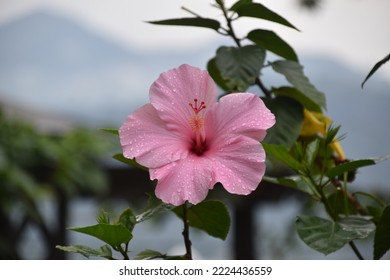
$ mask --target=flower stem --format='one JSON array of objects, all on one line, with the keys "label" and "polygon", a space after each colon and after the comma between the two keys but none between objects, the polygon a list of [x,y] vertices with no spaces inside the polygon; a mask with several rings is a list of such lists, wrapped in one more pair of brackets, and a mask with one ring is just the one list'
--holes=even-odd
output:
[{"label": "flower stem", "polygon": [[[232,24],[232,19],[233,18],[229,17],[228,12],[224,4],[224,1],[217,1],[224,16],[228,28],[226,31],[228,36],[229,36],[233,39],[236,44],[238,48],[242,48],[241,41],[236,35]],[[268,89],[264,85],[259,77],[257,77],[254,82],[262,91],[267,98],[271,98],[272,94],[272,92]]]},{"label": "flower stem", "polygon": [[128,242],[125,246],[125,248],[121,248],[123,247],[120,245],[119,246],[114,248],[116,250],[121,253],[121,256],[122,254],[124,260],[129,260],[129,257],[127,253],[128,249]]},{"label": "flower stem", "polygon": [[228,29],[227,32],[230,37],[232,37],[232,38],[238,47],[241,47],[241,43],[239,38],[236,35],[233,28],[232,24],[232,20],[229,16],[223,1],[218,1],[218,3],[222,11],[227,24]]},{"label": "flower stem", "polygon": [[255,81],[255,84],[260,88],[267,98],[271,98],[272,94],[272,92],[267,88],[265,86],[262,81],[261,81],[259,77],[257,77]]},{"label": "flower stem", "polygon": [[187,203],[184,203],[183,206],[183,217],[184,229],[182,233],[183,234],[186,251],[185,258],[189,260],[192,260],[192,254],[191,245],[192,245],[191,241],[189,237],[189,226],[187,216]]},{"label": "flower stem", "polygon": [[353,241],[350,241],[349,244],[352,249],[357,257],[358,257],[359,260],[364,260],[363,256],[361,254]]},{"label": "flower stem", "polygon": [[[337,216],[330,205],[329,202],[322,189],[322,186],[317,186],[318,191],[321,196],[321,200],[328,214],[332,219],[335,223],[337,220]],[[355,254],[359,260],[364,260],[364,259],[360,252],[353,241],[350,241],[349,244]],[[347,195],[347,191],[343,194],[346,195]],[[346,185],[345,187],[345,191],[346,191]]]}]

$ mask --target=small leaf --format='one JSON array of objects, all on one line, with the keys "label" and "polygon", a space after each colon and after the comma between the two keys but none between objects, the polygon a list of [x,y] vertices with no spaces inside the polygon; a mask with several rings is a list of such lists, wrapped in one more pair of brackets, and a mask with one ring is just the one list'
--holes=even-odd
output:
[{"label": "small leaf", "polygon": [[294,189],[308,194],[313,196],[314,195],[312,190],[300,176],[294,175],[296,176],[289,176],[285,177],[277,178],[266,176],[263,177],[263,180],[268,182],[271,183],[276,184]]},{"label": "small leaf", "polygon": [[350,216],[340,219],[337,224],[340,225],[343,231],[350,232],[352,237],[355,239],[362,239],[368,237],[371,233],[375,231],[375,225],[368,219],[363,217],[351,215]]},{"label": "small leaf", "polygon": [[305,164],[307,164],[307,166],[311,166],[316,158],[318,153],[320,143],[320,139],[316,138],[316,139],[307,144],[305,151]]},{"label": "small leaf", "polygon": [[387,56],[375,64],[374,66],[364,80],[361,85],[361,87],[362,89],[365,83],[379,68],[384,64],[390,60],[390,54],[387,55]]},{"label": "small leaf", "polygon": [[297,217],[296,226],[298,234],[302,241],[306,243],[309,247],[326,255],[338,250],[351,241],[357,239],[365,238],[375,230],[375,225],[369,220],[359,217],[350,217],[340,220],[338,223],[318,217],[301,216],[303,217]]},{"label": "small leaf", "polygon": [[135,159],[129,159],[124,157],[122,153],[118,153],[113,156],[113,158],[121,162],[134,167],[141,169],[145,171],[147,171],[149,170],[145,167],[137,163]]},{"label": "small leaf", "polygon": [[75,253],[79,253],[83,255],[84,257],[88,258],[92,256],[95,256],[104,258],[108,259],[112,259],[112,252],[110,247],[106,245],[102,246],[97,249],[95,249],[82,245],[74,245],[72,246],[56,246],[57,249],[67,252]]},{"label": "small leaf", "polygon": [[298,161],[290,154],[288,149],[284,146],[280,145],[276,145],[267,143],[263,143],[263,147],[267,155],[267,156],[271,156],[279,160],[291,168],[296,171],[302,170],[302,164]]},{"label": "small leaf", "polygon": [[260,75],[260,71],[263,66],[265,57],[265,50],[259,46],[253,45],[249,45],[241,48],[233,47],[220,47],[217,51],[215,59],[215,65],[219,71],[219,72],[227,87],[232,91],[245,91],[250,85],[254,84],[256,78]]},{"label": "small leaf", "polygon": [[351,200],[347,198],[345,192],[341,190],[331,190],[327,196],[328,204],[329,206],[337,216],[346,215],[353,215],[358,214],[357,210],[356,209],[356,205],[353,204]]},{"label": "small leaf", "polygon": [[[326,125],[325,128],[326,128],[325,137],[325,143],[329,145],[329,144],[333,143],[337,139],[336,136],[338,134],[341,127],[340,125],[338,126],[333,126],[333,125],[331,122],[329,126]],[[325,123],[327,122],[326,120]]]},{"label": "small leaf", "polygon": [[147,205],[141,214],[140,214],[136,216],[136,222],[139,223],[147,220],[159,214],[172,210],[174,206],[167,204],[164,203],[153,194],[148,194],[149,197]]},{"label": "small leaf", "polygon": [[200,27],[209,28],[218,31],[220,27],[220,23],[216,20],[207,18],[199,17],[192,17],[190,18],[180,18],[163,20],[155,21],[149,21],[148,23],[159,25],[165,25],[184,26]]},{"label": "small leaf", "polygon": [[[192,206],[187,209],[187,219],[190,226],[197,228],[206,232],[211,236],[225,240],[228,234],[230,227],[231,222],[229,213],[227,208],[222,202],[213,200],[208,200],[200,203],[196,205]],[[182,206],[174,208],[174,212],[180,217],[182,217]]]},{"label": "small leaf", "polygon": [[258,29],[250,32],[247,36],[247,38],[256,44],[288,60],[297,61],[298,63],[298,58],[293,48],[276,34],[273,31]]},{"label": "small leaf", "polygon": [[187,258],[185,256],[181,255],[168,256],[168,255],[160,253],[160,252],[152,250],[147,249],[139,253],[135,258],[135,260],[150,260],[154,259],[173,260],[186,260]]},{"label": "small leaf", "polygon": [[70,230],[86,234],[97,238],[105,242],[114,248],[118,246],[123,243],[128,243],[132,239],[132,235],[130,231],[121,224],[111,225],[113,224],[96,224],[96,225],[84,227],[80,227],[68,228]]},{"label": "small leaf", "polygon": [[148,249],[139,253],[135,258],[135,260],[142,260],[159,259],[157,258],[163,259],[167,256],[166,255],[154,250],[150,250]]},{"label": "small leaf", "polygon": [[122,212],[117,223],[122,225],[126,228],[131,232],[132,232],[136,223],[136,218],[131,209],[129,208],[128,208]]},{"label": "small leaf", "polygon": [[271,63],[272,68],[277,72],[285,76],[288,81],[298,90],[303,94],[310,100],[322,108],[326,109],[326,101],[324,93],[318,91],[315,87],[303,73],[303,66],[298,63],[294,61],[286,60],[280,60]]},{"label": "small leaf", "polygon": [[101,131],[113,134],[115,135],[119,135],[119,130],[117,129],[104,128],[100,128]]},{"label": "small leaf", "polygon": [[259,3],[246,3],[248,4],[237,5],[232,7],[231,9],[237,13],[240,17],[249,17],[258,18],[278,23],[294,29],[299,30],[284,18]]},{"label": "small leaf", "polygon": [[265,99],[264,101],[267,106],[275,116],[276,122],[274,126],[267,131],[267,136],[264,143],[268,143],[273,144],[282,145],[290,149],[300,134],[303,122],[303,109],[301,104],[295,100],[291,98],[283,96],[279,96],[273,99]]},{"label": "small leaf", "polygon": [[387,206],[384,210],[377,226],[375,235],[374,240],[374,259],[378,259],[382,258],[385,253],[390,249],[390,206]]},{"label": "small leaf", "polygon": [[228,91],[229,89],[229,88],[225,83],[224,79],[223,79],[219,70],[216,65],[215,58],[213,58],[209,60],[207,65],[207,69],[210,75],[217,85],[223,89],[223,90]]},{"label": "small leaf", "polygon": [[372,193],[360,191],[356,192],[355,191],[354,195],[361,196],[365,197],[377,203],[382,208],[386,207],[386,203],[377,195]]},{"label": "small leaf", "polygon": [[321,112],[321,107],[320,103],[322,103],[322,99],[321,95],[315,95],[312,97],[319,97],[316,99],[310,99],[310,97],[304,94],[300,91],[293,87],[290,87],[284,86],[282,87],[276,88],[272,88],[272,92],[277,96],[287,96],[296,100],[302,104],[305,108],[311,111],[317,112]]},{"label": "small leaf", "polygon": [[108,213],[103,209],[97,216],[97,222],[100,224],[110,224],[110,218]]},{"label": "small leaf", "polygon": [[325,176],[326,176],[330,179],[332,179],[347,172],[355,171],[359,168],[376,164],[375,160],[371,159],[362,159],[360,160],[350,161],[336,166],[326,172]]},{"label": "small leaf", "polygon": [[[367,205],[366,208],[369,214],[372,218],[371,220],[376,224],[378,224],[381,218],[383,211],[383,209],[376,207],[370,206],[372,205]],[[375,247],[375,241],[374,243],[374,249]]]},{"label": "small leaf", "polygon": [[232,5],[232,7],[228,10],[235,11],[239,6],[243,5],[248,4],[253,2],[253,0],[240,0],[238,1]]}]

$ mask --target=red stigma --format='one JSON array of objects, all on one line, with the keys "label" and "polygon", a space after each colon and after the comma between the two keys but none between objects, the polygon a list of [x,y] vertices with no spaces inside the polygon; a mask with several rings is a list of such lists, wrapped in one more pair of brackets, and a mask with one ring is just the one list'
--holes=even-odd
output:
[{"label": "red stigma", "polygon": [[194,103],[189,103],[189,104],[194,111],[195,113],[196,114],[202,110],[206,108],[205,102],[202,101],[199,106],[198,108],[198,99],[195,98],[194,101]]}]

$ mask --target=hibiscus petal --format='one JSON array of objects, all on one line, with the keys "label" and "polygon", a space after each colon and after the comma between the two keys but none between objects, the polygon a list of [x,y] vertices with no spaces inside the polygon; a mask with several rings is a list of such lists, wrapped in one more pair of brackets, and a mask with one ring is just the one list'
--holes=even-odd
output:
[{"label": "hibiscus petal", "polygon": [[157,179],[158,181],[155,192],[157,197],[166,203],[169,203],[173,205],[181,205],[187,201],[193,204],[197,204],[205,199],[208,193],[208,191],[214,187],[215,182],[213,178],[212,164],[208,159],[196,156],[191,154],[188,158],[168,164],[166,166],[156,169],[150,169],[150,175],[151,179]]},{"label": "hibiscus petal", "polygon": [[219,101],[219,103],[208,112],[205,118],[206,130],[206,137],[211,137],[226,138],[227,134],[243,135],[260,141],[264,139],[266,135],[266,130],[275,124],[275,117],[265,105],[264,103],[257,95],[249,93],[236,93],[224,96]]},{"label": "hibiscus petal", "polygon": [[213,163],[214,177],[216,182],[220,182],[228,192],[243,195],[247,195],[256,189],[265,173],[265,153],[261,144],[257,141],[248,137],[239,136],[234,138],[228,138],[223,141],[213,145],[208,152],[208,156]]},{"label": "hibiscus petal", "polygon": [[136,110],[133,114],[128,116],[126,120],[119,130],[120,141],[123,151],[124,156],[131,159],[135,158],[138,163],[149,168],[156,168],[164,165],[170,162],[178,160],[187,157],[190,143],[188,143],[188,139],[184,139],[182,135],[173,132],[168,130],[164,123],[159,117],[155,108],[151,104],[147,104]]},{"label": "hibiscus petal", "polygon": [[161,119],[165,121],[169,129],[179,131],[187,135],[192,134],[192,130],[189,121],[194,114],[193,110],[189,104],[192,103],[194,106],[194,98],[199,102],[205,102],[206,109],[199,112],[201,116],[216,103],[217,91],[216,85],[209,75],[207,71],[187,65],[182,65],[179,67],[168,71],[161,74],[157,80],[153,83],[150,89],[150,96],[151,104],[156,108]]}]

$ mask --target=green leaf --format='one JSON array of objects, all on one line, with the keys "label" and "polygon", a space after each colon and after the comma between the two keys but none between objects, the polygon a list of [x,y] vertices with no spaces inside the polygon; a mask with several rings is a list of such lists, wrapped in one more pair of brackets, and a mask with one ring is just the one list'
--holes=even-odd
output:
[{"label": "green leaf", "polygon": [[382,208],[386,207],[386,203],[377,195],[372,193],[360,191],[356,192],[354,192],[354,195],[357,196],[362,196],[367,198],[378,204]]},{"label": "green leaf", "polygon": [[339,224],[341,227],[343,231],[350,232],[352,237],[355,239],[362,239],[368,237],[371,233],[375,231],[375,224],[373,223],[368,219],[364,217],[351,215],[350,216],[340,219],[337,224]]},{"label": "green leaf", "polygon": [[135,258],[135,260],[150,260],[155,259],[174,260],[184,260],[188,259],[184,256],[180,255],[169,256],[167,255],[154,250],[150,250],[148,249],[139,253]]},{"label": "green leaf", "polygon": [[66,252],[75,253],[79,253],[83,255],[84,257],[88,258],[92,256],[95,256],[104,258],[109,259],[113,259],[112,254],[111,248],[110,247],[106,245],[102,246],[97,249],[95,249],[82,245],[74,245],[70,246],[56,246],[56,248]]},{"label": "green leaf", "polygon": [[132,234],[126,227],[121,224],[114,224],[116,225],[108,224],[96,224],[96,225],[84,227],[80,227],[68,228],[70,230],[86,234],[97,238],[105,242],[111,246],[115,248],[119,246],[120,244],[124,243],[128,243],[132,238]]},{"label": "green leaf", "polygon": [[[296,100],[302,104],[305,108],[311,111],[317,112],[321,112],[321,106],[318,104],[322,102],[323,101],[319,99],[317,100],[312,100],[307,96],[300,91],[293,87],[290,87],[284,86],[282,87],[276,88],[272,88],[272,92],[277,96],[287,96]],[[321,97],[319,96],[314,96],[317,97]]]},{"label": "green leaf", "polygon": [[217,59],[213,58],[209,60],[207,65],[207,69],[210,75],[217,85],[223,89],[223,90],[228,91],[229,89],[229,88],[225,83],[224,79],[223,79],[219,70],[216,65],[216,60]]},{"label": "green leaf", "polygon": [[327,198],[329,207],[330,207],[337,216],[346,215],[353,215],[358,214],[357,210],[356,209],[356,205],[353,204],[350,199],[347,198],[345,192],[341,190],[335,190],[331,189],[333,190],[329,190],[329,193],[327,193]]},{"label": "green leaf", "polygon": [[374,240],[374,259],[378,259],[382,258],[385,253],[390,249],[390,206],[387,206],[384,210],[377,226],[375,235]]},{"label": "green leaf", "polygon": [[296,171],[298,171],[302,169],[302,164],[298,161],[290,154],[288,149],[285,146],[266,143],[263,143],[263,147],[267,155],[267,156],[271,156],[279,160],[291,168]]},{"label": "green leaf", "polygon": [[[376,207],[369,205],[367,205],[366,208],[368,212],[368,213],[372,218],[371,220],[376,224],[378,224],[380,220],[383,213],[383,209],[381,208]],[[375,247],[375,241],[374,243],[374,249]]]},{"label": "green leaf", "polygon": [[387,55],[387,56],[375,64],[374,66],[364,80],[361,85],[361,87],[362,89],[365,83],[379,68],[384,64],[390,60],[390,54]]},{"label": "green leaf", "polygon": [[121,162],[134,167],[141,169],[145,171],[147,171],[149,170],[145,167],[137,163],[135,159],[129,159],[124,157],[122,153],[118,153],[113,156],[113,158]]},{"label": "green leaf", "polygon": [[325,96],[322,92],[318,91],[315,87],[303,73],[303,66],[298,63],[294,61],[284,60],[279,60],[271,63],[272,68],[277,72],[285,76],[288,81],[299,91],[306,96],[306,98],[318,105],[318,106],[326,109],[326,101]]},{"label": "green leaf", "polygon": [[306,243],[309,247],[326,255],[336,251],[342,248],[346,244],[353,240],[358,239],[365,238],[375,230],[375,225],[369,220],[359,217],[352,217],[352,216],[342,219],[338,223],[318,217],[301,216],[303,217],[297,217],[296,226],[298,234],[302,241]]},{"label": "green leaf", "polygon": [[220,25],[219,21],[212,19],[200,17],[192,17],[190,18],[180,18],[163,20],[155,21],[149,21],[148,23],[159,25],[165,25],[184,26],[200,27],[209,28],[218,31],[220,27]]},{"label": "green leaf", "polygon": [[135,260],[142,260],[159,259],[157,258],[163,259],[167,256],[166,255],[154,250],[150,250],[148,249],[139,253],[135,258]]},{"label": "green leaf", "polygon": [[237,5],[232,7],[231,9],[237,13],[240,17],[249,17],[258,18],[278,23],[294,29],[299,30],[283,17],[272,11],[261,4],[259,3],[246,3],[248,4]]},{"label": "green leaf", "polygon": [[132,232],[136,223],[136,216],[135,216],[130,208],[128,208],[122,212],[117,223],[122,225],[131,232]]},{"label": "green leaf", "polygon": [[289,176],[278,178],[277,178],[266,176],[263,177],[263,180],[268,182],[271,183],[276,184],[294,189],[308,194],[312,196],[314,195],[312,190],[300,176],[295,175],[293,176]]},{"label": "green leaf", "polygon": [[310,167],[313,163],[317,156],[320,144],[320,139],[317,138],[307,144],[305,151],[305,164]]},{"label": "green leaf", "polygon": [[228,10],[234,11],[240,6],[246,4],[252,3],[254,1],[252,0],[240,0],[238,1],[232,5],[232,7]]},{"label": "green leaf", "polygon": [[108,213],[103,209],[97,216],[97,222],[100,224],[109,224],[110,222],[110,217]]},{"label": "green leaf", "polygon": [[293,48],[276,34],[272,31],[259,29],[249,32],[247,38],[256,44],[286,59],[298,62],[298,58]]},{"label": "green leaf", "polygon": [[355,171],[359,168],[376,164],[375,160],[371,159],[362,159],[360,160],[350,161],[336,166],[326,172],[325,176],[326,176],[330,179],[332,179],[347,172],[354,171]]},{"label": "green leaf", "polygon": [[150,193],[152,194],[148,194],[149,197],[147,205],[141,214],[137,215],[136,218],[136,222],[139,223],[147,220],[159,214],[172,210],[174,206],[167,204],[164,203],[153,194],[155,193]]},{"label": "green leaf", "polygon": [[250,85],[254,84],[256,79],[260,75],[260,71],[263,66],[265,58],[265,50],[259,46],[253,45],[249,45],[241,48],[233,47],[220,47],[217,51],[215,59],[215,64],[224,82],[229,89],[233,91],[245,91]]},{"label": "green leaf", "polygon": [[338,126],[333,126],[333,124],[331,124],[328,128],[326,132],[325,143],[328,145],[335,141],[336,138],[337,140],[336,135],[338,134],[341,127],[340,125]]},{"label": "green leaf", "polygon": [[275,115],[276,121],[275,125],[267,131],[267,136],[264,142],[272,144],[282,145],[288,148],[292,147],[299,135],[302,127],[304,117],[303,113],[303,109],[301,104],[295,100],[291,98],[283,96],[279,96],[273,99],[265,99],[264,101],[266,105],[271,111]]},{"label": "green leaf", "polygon": [[[200,203],[196,205],[192,206],[187,209],[187,219],[190,226],[197,228],[206,232],[211,236],[225,240],[228,234],[230,227],[231,222],[229,213],[227,207],[220,201],[212,200],[208,200]],[[182,218],[183,213],[182,212],[183,206],[179,206],[173,210],[178,216]]]},{"label": "green leaf", "polygon": [[119,130],[117,129],[104,128],[100,128],[101,132],[102,131],[116,135],[119,135]]}]

